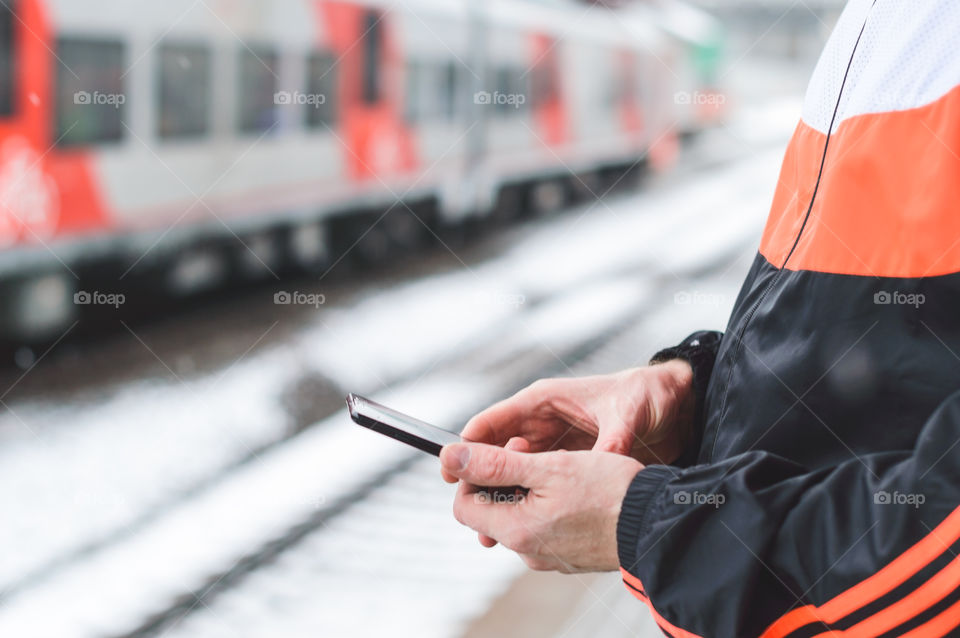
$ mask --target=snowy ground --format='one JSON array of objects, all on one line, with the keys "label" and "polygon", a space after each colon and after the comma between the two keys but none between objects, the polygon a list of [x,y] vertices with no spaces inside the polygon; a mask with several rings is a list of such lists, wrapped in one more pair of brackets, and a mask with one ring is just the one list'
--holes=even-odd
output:
[{"label": "snowy ground", "polygon": [[[694,328],[721,328],[755,248],[773,190],[783,144],[798,114],[797,104],[786,102],[754,110],[704,142],[718,148],[716,165],[695,168],[637,194],[587,206],[538,222],[487,258],[455,270],[388,287],[372,286],[342,303],[324,307],[285,338],[210,373],[183,379],[161,360],[171,373],[165,378],[136,379],[103,392],[51,402],[38,399],[12,401],[0,417],[0,545],[0,636],[117,636],[132,633],[173,636],[368,636],[385,629],[395,636],[456,636],[517,574],[519,563],[503,550],[483,551],[448,515],[450,491],[436,476],[435,462],[352,425],[342,410],[291,439],[283,408],[286,392],[305,376],[320,376],[438,424],[455,427],[474,411],[540,374],[588,373],[642,363],[658,347],[676,341]],[[344,496],[363,493],[363,500],[346,508]]]}]

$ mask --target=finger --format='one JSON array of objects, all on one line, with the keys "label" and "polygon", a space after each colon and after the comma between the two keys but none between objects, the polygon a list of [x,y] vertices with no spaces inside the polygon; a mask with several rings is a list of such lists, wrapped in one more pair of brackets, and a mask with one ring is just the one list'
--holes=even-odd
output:
[{"label": "finger", "polygon": [[497,541],[494,539],[481,533],[478,533],[478,537],[480,544],[487,548],[491,548],[497,545]]},{"label": "finger", "polygon": [[469,505],[481,503],[486,505],[489,501],[481,496],[476,487],[462,481],[457,489],[453,508],[455,518],[462,524],[478,532],[478,541],[485,547],[492,547],[498,544],[496,538],[482,531],[474,525],[478,524],[471,517],[470,522],[464,517],[463,512]]},{"label": "finger", "polygon": [[529,569],[536,571],[555,571],[561,568],[562,564],[554,558],[547,556],[531,554],[521,554],[520,557]]},{"label": "finger", "polygon": [[518,432],[525,415],[529,414],[533,407],[521,397],[516,395],[493,405],[479,413],[470,419],[462,431],[461,436],[468,441],[502,445],[512,436]]},{"label": "finger", "polygon": [[610,452],[623,455],[629,455],[633,445],[633,434],[628,428],[611,428],[600,433],[592,449],[595,451]]},{"label": "finger", "polygon": [[531,447],[529,441],[523,437],[515,436],[508,440],[504,447],[505,449],[523,453],[528,453]]},{"label": "finger", "polygon": [[527,419],[546,401],[552,397],[562,393],[565,381],[561,379],[541,379],[516,393],[512,396],[493,405],[479,413],[469,420],[462,432],[463,438],[469,441],[501,445],[519,432],[523,421]]},{"label": "finger", "polygon": [[[530,452],[530,445],[528,441],[521,437],[513,437],[504,445],[505,449],[521,452]],[[444,480],[449,483],[456,483],[459,479],[454,475],[446,471],[441,465],[441,474]]]},{"label": "finger", "polygon": [[527,531],[533,528],[533,521],[528,521],[522,507],[512,504],[504,504],[493,502],[483,493],[471,492],[466,488],[466,484],[462,483],[455,498],[453,509],[455,520],[479,533],[481,544],[487,545],[486,540],[493,544],[499,543],[509,549],[526,553],[535,553],[537,549],[536,538]]},{"label": "finger", "polygon": [[446,472],[474,485],[488,486],[492,487],[520,485],[533,488],[541,474],[541,465],[544,461],[540,455],[522,453],[490,445],[471,443],[457,443],[442,447],[440,458],[441,464]]}]

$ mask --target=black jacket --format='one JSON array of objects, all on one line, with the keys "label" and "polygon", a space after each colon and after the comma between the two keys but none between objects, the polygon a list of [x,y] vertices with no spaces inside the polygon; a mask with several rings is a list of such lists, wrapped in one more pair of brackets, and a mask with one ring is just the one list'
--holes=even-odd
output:
[{"label": "black jacket", "polygon": [[688,338],[683,356],[693,361],[700,386],[698,439],[681,464],[648,466],[637,475],[625,498],[618,528],[619,550],[625,585],[651,608],[664,633],[675,636],[808,636],[843,630],[854,636],[960,636],[960,360],[960,66],[955,39],[960,29],[960,2],[940,0],[912,3],[854,0],[847,7],[814,73],[801,121],[788,148],[767,228],[724,334],[702,332]]}]

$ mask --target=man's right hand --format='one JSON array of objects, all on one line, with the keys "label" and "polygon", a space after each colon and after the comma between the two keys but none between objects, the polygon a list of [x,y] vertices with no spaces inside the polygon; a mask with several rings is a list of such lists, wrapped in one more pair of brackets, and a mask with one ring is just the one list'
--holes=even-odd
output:
[{"label": "man's right hand", "polygon": [[631,456],[645,464],[667,464],[679,458],[691,436],[695,399],[692,387],[692,369],[688,363],[679,359],[660,364],[603,375],[579,378],[541,380],[474,416],[466,425],[461,435],[467,440],[509,447],[518,451],[537,452],[562,449],[607,451]]}]

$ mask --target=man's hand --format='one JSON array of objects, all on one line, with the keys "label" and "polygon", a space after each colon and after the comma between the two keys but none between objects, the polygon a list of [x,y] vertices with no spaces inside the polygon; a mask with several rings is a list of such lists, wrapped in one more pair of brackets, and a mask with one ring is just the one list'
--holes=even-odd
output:
[{"label": "man's hand", "polygon": [[[518,554],[530,568],[537,570],[557,570],[562,572],[609,571],[618,569],[616,530],[621,504],[629,484],[643,465],[630,457],[602,452],[553,452],[530,454],[488,445],[471,443],[444,446],[440,457],[445,477],[452,481],[461,480],[454,505],[454,514],[457,520],[477,531],[492,544],[498,541]],[[494,498],[478,491],[477,484],[488,487],[521,485],[529,489],[528,494],[504,495]]]},{"label": "man's hand", "polygon": [[629,455],[646,464],[667,464],[677,460],[687,444],[691,433],[695,399],[692,388],[692,371],[689,364],[680,359],[657,365],[625,370],[614,374],[568,379],[547,379],[539,381],[476,415],[465,426],[462,435],[466,440],[504,446],[510,439],[519,438],[525,441],[522,451],[538,452],[552,450],[597,450]]}]

